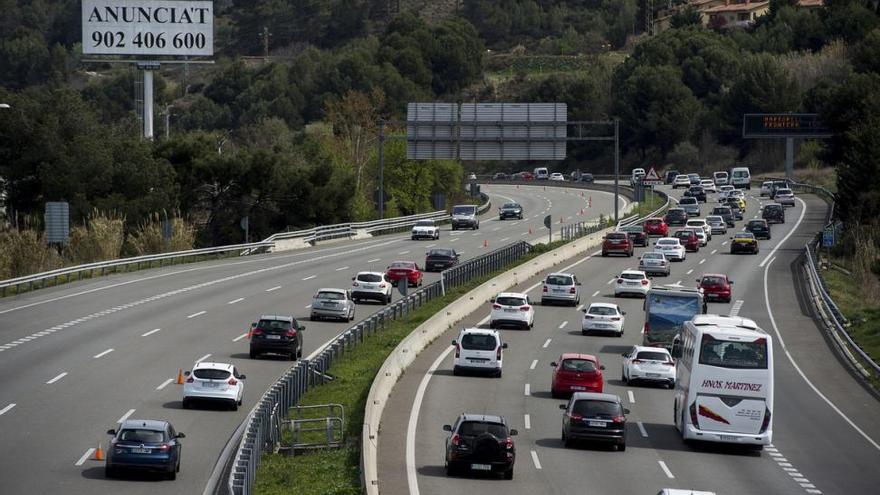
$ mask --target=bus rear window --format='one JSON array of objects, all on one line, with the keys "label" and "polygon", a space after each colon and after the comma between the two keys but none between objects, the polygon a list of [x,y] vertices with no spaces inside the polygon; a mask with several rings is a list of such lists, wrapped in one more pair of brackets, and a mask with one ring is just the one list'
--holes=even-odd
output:
[{"label": "bus rear window", "polygon": [[768,365],[767,350],[767,341],[764,337],[751,342],[744,342],[719,340],[708,334],[704,334],[701,342],[699,360],[699,364],[736,369],[767,369]]}]

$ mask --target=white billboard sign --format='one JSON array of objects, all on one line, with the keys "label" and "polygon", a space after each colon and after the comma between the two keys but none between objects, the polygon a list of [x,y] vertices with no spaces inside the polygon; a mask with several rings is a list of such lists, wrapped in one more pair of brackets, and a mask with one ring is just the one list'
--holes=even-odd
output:
[{"label": "white billboard sign", "polygon": [[213,56],[213,1],[127,0],[82,0],[82,41],[83,53],[89,55],[183,56]]}]

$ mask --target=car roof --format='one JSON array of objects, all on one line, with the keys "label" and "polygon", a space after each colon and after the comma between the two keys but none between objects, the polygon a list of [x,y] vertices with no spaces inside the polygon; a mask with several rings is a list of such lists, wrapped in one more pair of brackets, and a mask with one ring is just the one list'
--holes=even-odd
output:
[{"label": "car roof", "polygon": [[546,276],[568,276],[573,277],[575,276],[571,273],[565,272],[553,272],[555,273],[550,273]]},{"label": "car roof", "polygon": [[713,273],[704,273],[701,277],[701,278],[706,277],[721,277],[726,279],[728,277],[727,274]]},{"label": "car roof", "polygon": [[589,360],[598,363],[598,358],[595,356],[590,354],[576,353],[563,353],[560,357],[560,361],[568,359],[580,359]]},{"label": "car roof", "polygon": [[523,293],[509,292],[501,292],[495,297],[513,297],[526,298],[527,294]]},{"label": "car roof", "polygon": [[635,345],[634,348],[636,352],[645,351],[665,352],[668,356],[670,353],[668,349],[661,347],[657,347],[643,346]]},{"label": "car roof", "polygon": [[717,326],[721,332],[725,331],[738,332],[744,329],[763,331],[753,320],[747,318],[736,316],[731,316],[712,314],[701,314],[693,317],[692,321],[695,326]]},{"label": "car roof", "polygon": [[687,223],[694,222],[703,222],[707,221],[703,218],[698,218],[694,219],[689,219],[688,218]]},{"label": "car roof", "polygon": [[638,274],[645,275],[645,272],[641,270],[627,269],[621,271],[621,275],[624,274]]},{"label": "car roof", "polygon": [[675,243],[679,243],[679,239],[675,237],[662,237],[658,239],[657,242],[664,241],[675,241]]},{"label": "car roof", "polygon": [[616,395],[607,393],[581,392],[577,392],[572,395],[571,399],[572,401],[585,400],[596,400],[614,402],[618,403],[622,403],[620,397]]},{"label": "car roof", "polygon": [[361,271],[357,273],[357,276],[368,274],[383,276],[384,276],[384,273],[382,272],[370,271]]},{"label": "car roof", "polygon": [[476,421],[496,423],[507,425],[507,420],[503,416],[495,415],[491,415],[471,413],[462,413],[459,418],[463,421]]},{"label": "car roof", "polygon": [[597,302],[592,302],[589,307],[605,307],[614,309],[618,309],[618,305],[613,303]]},{"label": "car roof", "polygon": [[461,331],[462,334],[482,334],[487,335],[491,334],[500,338],[500,334],[497,330],[480,328],[474,327],[469,328],[463,328]]},{"label": "car roof", "polygon": [[392,261],[389,265],[400,264],[415,264],[415,262],[414,261],[404,260],[394,260],[396,261]]},{"label": "car roof", "polygon": [[121,424],[119,429],[143,429],[157,431],[164,431],[169,424],[167,421],[161,420],[128,419]]},{"label": "car roof", "polygon": [[270,320],[281,321],[292,322],[294,317],[287,315],[275,315],[265,314],[260,316],[260,320]]},{"label": "car roof", "polygon": [[193,366],[193,370],[200,369],[217,369],[229,371],[233,371],[232,370],[234,366],[228,363],[208,362],[203,361],[197,363]]}]

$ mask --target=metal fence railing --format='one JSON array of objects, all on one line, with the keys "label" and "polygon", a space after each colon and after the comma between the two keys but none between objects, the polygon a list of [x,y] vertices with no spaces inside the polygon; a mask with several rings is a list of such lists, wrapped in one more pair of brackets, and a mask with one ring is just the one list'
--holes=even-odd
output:
[{"label": "metal fence railing", "polygon": [[379,310],[327,343],[312,360],[302,360],[283,374],[264,394],[249,415],[234,457],[228,481],[229,493],[238,495],[251,494],[262,452],[273,452],[280,444],[288,412],[310,388],[325,383],[330,377],[327,373],[335,361],[372,335],[383,330],[388,323],[407,314],[431,300],[443,295],[446,289],[455,287],[503,268],[527,254],[531,247],[527,242],[519,241],[467,261],[442,272],[440,281],[427,285],[406,297]]}]

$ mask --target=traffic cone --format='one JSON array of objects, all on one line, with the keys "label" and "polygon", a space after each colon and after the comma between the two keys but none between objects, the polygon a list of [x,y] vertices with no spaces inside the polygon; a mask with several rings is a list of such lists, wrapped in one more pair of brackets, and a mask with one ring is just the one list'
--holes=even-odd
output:
[{"label": "traffic cone", "polygon": [[582,190],[580,194],[582,198],[583,196],[584,198],[584,193]]},{"label": "traffic cone", "polygon": [[179,385],[180,385],[184,384],[184,380],[183,376],[182,369],[179,369],[179,372],[176,383]]},{"label": "traffic cone", "polygon": [[584,210],[582,209],[581,208],[579,215],[583,216],[584,214]]},{"label": "traffic cone", "polygon": [[104,459],[104,454],[102,448],[101,442],[100,441],[94,454],[94,460],[101,461],[105,460]]},{"label": "traffic cone", "polygon": [[484,239],[483,247],[486,248],[488,247],[488,240],[486,240]]},{"label": "traffic cone", "polygon": [[532,233],[532,229],[530,226],[528,229],[528,234],[531,235]]},{"label": "traffic cone", "polygon": [[588,201],[588,207],[591,208],[592,206],[592,198],[593,197],[589,196]]}]

